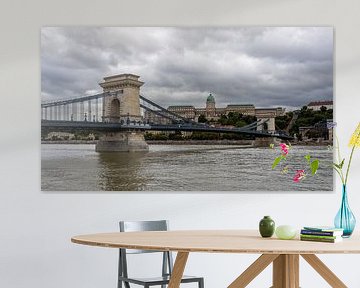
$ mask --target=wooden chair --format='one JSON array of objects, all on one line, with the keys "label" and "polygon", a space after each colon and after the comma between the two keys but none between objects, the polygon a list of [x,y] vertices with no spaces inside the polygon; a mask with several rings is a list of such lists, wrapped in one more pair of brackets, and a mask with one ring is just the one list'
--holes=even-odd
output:
[{"label": "wooden chair", "polygon": [[[125,287],[126,288],[131,288],[130,284],[136,284],[148,288],[151,286],[160,286],[164,288],[169,282],[173,266],[173,261],[171,252],[167,251],[167,252],[145,250],[125,249],[119,249],[118,282],[118,288],[122,288],[123,282]],[[140,254],[143,253],[163,253],[162,268],[162,273],[160,277],[144,278],[139,278],[129,277],[127,266],[127,254]],[[168,220],[160,220],[158,221],[120,221],[120,232],[149,231],[168,231]],[[185,276],[182,277],[181,283],[191,283],[193,282],[198,283],[198,288],[204,288],[204,281],[203,277]]]}]

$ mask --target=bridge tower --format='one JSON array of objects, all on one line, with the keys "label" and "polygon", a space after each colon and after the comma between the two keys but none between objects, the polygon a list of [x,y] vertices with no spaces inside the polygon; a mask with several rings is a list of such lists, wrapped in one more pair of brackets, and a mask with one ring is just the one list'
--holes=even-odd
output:
[{"label": "bridge tower", "polygon": [[257,118],[257,120],[260,120],[260,124],[257,128],[258,131],[260,131],[264,130],[264,124],[266,121],[267,127],[267,129],[265,129],[269,132],[273,132],[276,130],[275,127],[275,118],[277,115],[277,108],[258,108],[256,109],[255,110],[255,115]]},{"label": "bridge tower", "polygon": [[[131,74],[121,74],[103,78],[104,82],[99,83],[104,92],[109,92],[113,94],[103,98],[103,122],[128,123],[142,121],[142,117],[140,113],[140,101],[139,97],[140,93],[140,87],[145,83],[138,80],[139,76]],[[123,131],[119,132],[105,132],[95,147],[97,152],[117,152],[146,151],[148,150],[148,146],[144,139],[144,134],[140,131]]]},{"label": "bridge tower", "polygon": [[[275,118],[277,114],[277,109],[275,108],[256,108],[255,111],[255,115],[260,122],[259,121],[260,126],[257,126],[257,131],[261,131],[266,130],[269,132],[274,132],[275,130]],[[255,140],[254,145],[257,147],[267,147],[271,144],[275,144],[279,142],[278,141],[275,137],[257,137]],[[265,123],[267,128],[268,129],[264,129]]]}]

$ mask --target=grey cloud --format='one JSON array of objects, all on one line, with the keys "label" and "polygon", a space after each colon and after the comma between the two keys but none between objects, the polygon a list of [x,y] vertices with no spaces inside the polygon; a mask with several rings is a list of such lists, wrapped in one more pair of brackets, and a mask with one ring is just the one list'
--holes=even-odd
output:
[{"label": "grey cloud", "polygon": [[66,27],[60,28],[51,27],[42,29],[41,57],[42,61],[42,94],[44,99],[52,100],[85,94],[89,90],[100,91],[98,83],[104,76],[123,73],[132,73],[140,75],[145,84],[142,88],[142,94],[165,106],[177,104],[190,104],[203,107],[208,92],[214,93],[219,107],[231,103],[252,103],[258,106],[288,106],[299,107],[313,100],[332,99],[333,95],[333,29],[329,27],[251,27],[211,28],[107,27]]}]

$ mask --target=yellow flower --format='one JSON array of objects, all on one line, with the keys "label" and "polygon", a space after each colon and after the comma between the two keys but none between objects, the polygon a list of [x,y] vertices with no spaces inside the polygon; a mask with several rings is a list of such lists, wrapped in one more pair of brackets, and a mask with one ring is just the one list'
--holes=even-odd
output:
[{"label": "yellow flower", "polygon": [[350,138],[349,146],[354,147],[354,146],[356,147],[360,147],[360,123],[359,123],[356,129],[352,135],[351,140]]}]

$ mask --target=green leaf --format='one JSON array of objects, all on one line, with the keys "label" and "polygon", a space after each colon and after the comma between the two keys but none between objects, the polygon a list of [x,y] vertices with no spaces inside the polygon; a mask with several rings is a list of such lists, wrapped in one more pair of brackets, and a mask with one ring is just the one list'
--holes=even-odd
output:
[{"label": "green leaf", "polygon": [[272,143],[268,146],[272,149],[274,148],[274,144]]},{"label": "green leaf", "polygon": [[341,170],[340,166],[338,164],[334,163],[333,162],[333,167],[339,170]]},{"label": "green leaf", "polygon": [[310,163],[310,161],[311,157],[309,154],[303,157],[308,161],[309,165]]},{"label": "green leaf", "polygon": [[344,164],[345,159],[344,158],[340,164],[333,163],[333,166],[339,169],[340,170],[341,170]]},{"label": "green leaf", "polygon": [[339,165],[335,164],[337,163],[332,163],[333,168],[338,171],[340,170]]},{"label": "green leaf", "polygon": [[343,166],[345,161],[345,157],[339,165],[339,169],[342,169]]},{"label": "green leaf", "polygon": [[279,164],[284,157],[285,156],[280,155],[282,156],[278,156],[277,159],[276,157],[273,163],[272,168],[273,169]]},{"label": "green leaf", "polygon": [[312,175],[315,175],[316,174],[319,167],[319,160],[317,159],[313,161],[312,161],[310,165],[310,167]]}]

